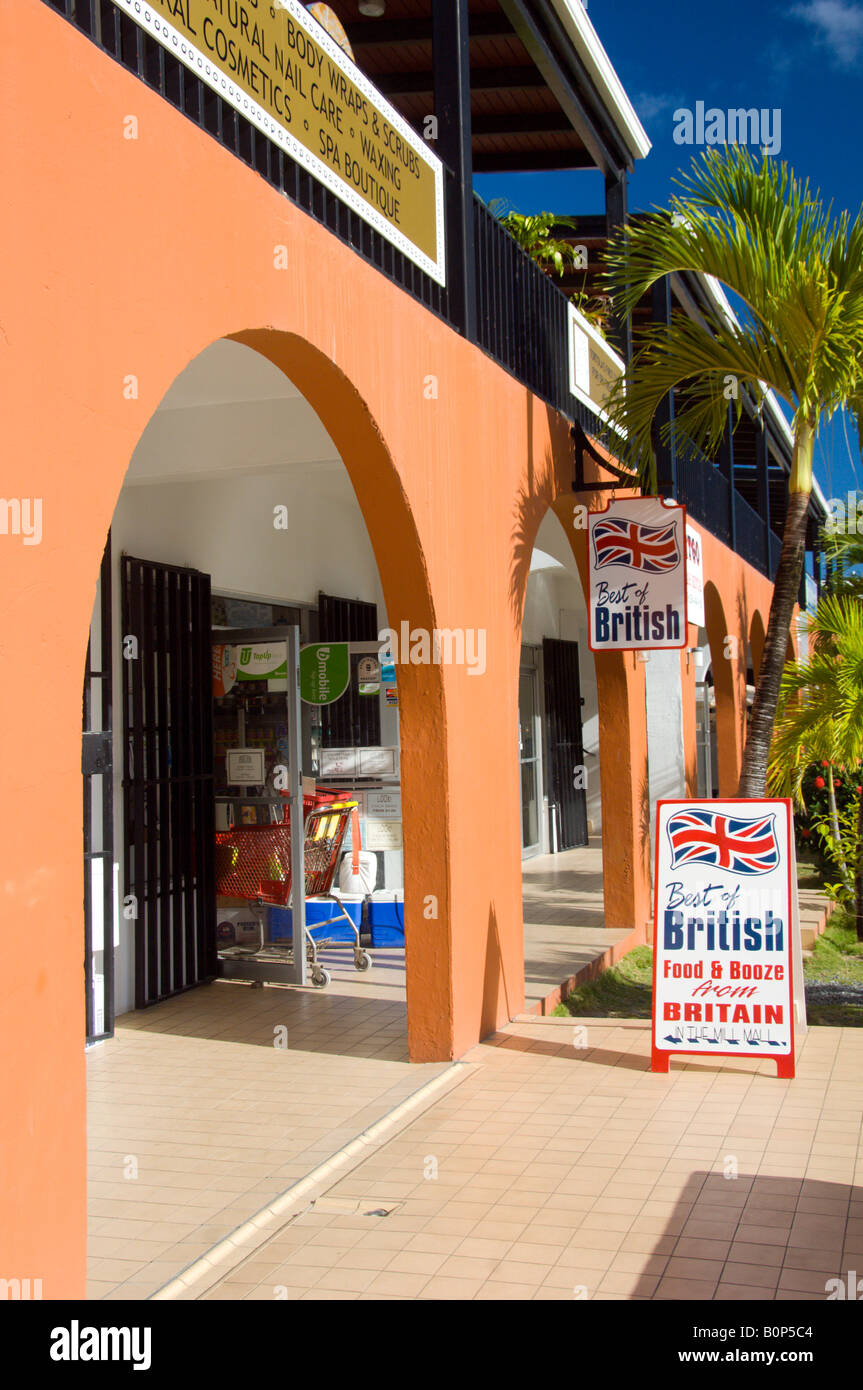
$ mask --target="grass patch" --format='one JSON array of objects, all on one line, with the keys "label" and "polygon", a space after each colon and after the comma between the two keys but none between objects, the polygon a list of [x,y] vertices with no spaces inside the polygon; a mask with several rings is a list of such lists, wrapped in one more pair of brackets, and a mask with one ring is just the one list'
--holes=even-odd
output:
[{"label": "grass patch", "polygon": [[553,1011],[553,1015],[561,1017],[573,1016],[624,1018],[647,1018],[651,1017],[653,951],[649,946],[638,946],[624,956],[617,964],[586,983],[579,986]]},{"label": "grass patch", "polygon": [[863,985],[863,942],[858,942],[850,914],[843,908],[837,908],[829,921],[824,933],[816,940],[811,958],[804,963],[804,978],[809,983],[850,984]]},{"label": "grass patch", "polygon": [[[634,948],[615,965],[588,982],[577,987],[553,1012],[558,1017],[650,1018],[651,1014],[653,949],[645,945]],[[845,909],[839,908],[833,914],[824,933],[816,940],[812,957],[804,962],[804,978],[807,985],[863,985],[863,943],[857,941],[853,920]],[[823,1003],[807,1000],[807,1017],[811,1026],[863,1027],[863,1003]]]},{"label": "grass patch", "polygon": [[813,889],[823,888],[824,884],[823,875],[815,862],[800,858],[797,862],[797,878],[798,886],[802,888]]},{"label": "grass patch", "polygon": [[824,1004],[807,1001],[807,1021],[810,1027],[820,1026],[843,1027],[863,1027],[863,1006],[852,1004]]},{"label": "grass patch", "polygon": [[[858,942],[852,915],[844,908],[837,908],[822,935],[816,940],[811,958],[805,962],[804,974],[807,984],[824,985],[850,985],[863,986],[863,942]],[[811,1026],[863,1027],[863,1005],[855,1002],[830,1003],[810,998],[807,1001],[807,1018]]]}]

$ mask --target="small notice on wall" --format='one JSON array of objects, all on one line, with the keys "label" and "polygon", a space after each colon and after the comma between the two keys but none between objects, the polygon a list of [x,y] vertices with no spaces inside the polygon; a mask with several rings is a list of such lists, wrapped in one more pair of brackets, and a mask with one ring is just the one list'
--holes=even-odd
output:
[{"label": "small notice on wall", "polygon": [[699,627],[705,627],[703,552],[701,535],[688,521],[686,527],[686,569],[687,621]]},{"label": "small notice on wall", "polygon": [[370,791],[366,792],[367,802],[367,815],[377,820],[401,820],[401,794],[399,790],[389,791]]},{"label": "small notice on wall", "polygon": [[794,1076],[794,1023],[792,940],[800,935],[792,895],[793,846],[789,800],[661,801],[657,803],[654,921],[655,925],[652,1070],[667,1072],[671,1056],[687,1054],[775,1058],[780,1077]]},{"label": "small notice on wall", "polygon": [[226,780],[229,784],[246,787],[263,785],[265,781],[265,755],[263,750],[252,749],[231,749],[226,752]]},{"label": "small notice on wall", "polygon": [[367,818],[365,822],[365,848],[376,851],[395,850],[400,850],[403,844],[402,837],[402,822]]}]

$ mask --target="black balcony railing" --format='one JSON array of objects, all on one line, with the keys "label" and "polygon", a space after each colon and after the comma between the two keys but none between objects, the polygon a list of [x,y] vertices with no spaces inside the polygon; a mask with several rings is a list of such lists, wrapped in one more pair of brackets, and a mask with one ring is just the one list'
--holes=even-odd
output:
[{"label": "black balcony railing", "polygon": [[731,498],[728,480],[716,465],[700,453],[692,450],[677,455],[677,479],[676,496],[687,508],[688,515],[695,521],[704,525],[726,544],[732,545]]},{"label": "black balcony railing", "polygon": [[765,545],[764,522],[755,510],[738,494],[735,503],[735,515],[737,539],[737,551],[742,557],[763,573],[767,572]]},{"label": "black balcony railing", "polygon": [[[170,102],[174,107],[412,297],[449,324],[453,324],[448,292],[281,150],[109,0],[45,0],[105,52]],[[480,199],[474,195],[474,246],[476,266],[477,345],[541,399],[613,449],[613,442],[603,421],[569,392],[567,299],[554,282],[524,252]],[[726,477],[704,457],[694,456],[678,460],[676,495],[687,506],[693,518],[728,544],[733,543],[732,494]],[[763,573],[775,573],[780,542],[773,532],[767,538],[762,520],[736,491],[733,495],[738,552]]]},{"label": "black balcony railing", "polygon": [[478,294],[478,335],[480,344],[487,352],[558,409],[569,411],[567,348],[567,303],[563,294],[526,254],[479,198],[474,198],[474,215]]}]

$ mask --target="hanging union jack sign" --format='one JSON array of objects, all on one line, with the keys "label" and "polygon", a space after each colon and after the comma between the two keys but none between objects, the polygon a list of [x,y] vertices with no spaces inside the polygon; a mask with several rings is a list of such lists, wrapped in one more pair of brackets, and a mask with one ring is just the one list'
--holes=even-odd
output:
[{"label": "hanging union jack sign", "polygon": [[776,1058],[779,1076],[793,1076],[795,1013],[792,958],[799,964],[799,925],[792,892],[793,841],[789,800],[690,801],[658,801],[655,844],[654,959],[652,1069],[666,1072],[674,1055],[750,1056]]},{"label": "hanging union jack sign", "polygon": [[685,508],[656,497],[640,497],[611,502],[606,510],[589,514],[588,548],[589,552],[590,603],[589,645],[593,651],[674,648],[686,646],[686,581]]},{"label": "hanging union jack sign", "polygon": [[757,817],[731,817],[707,808],[691,808],[669,818],[667,829],[671,850],[671,868],[675,869],[682,865],[699,864],[721,868],[738,875],[755,875],[768,873],[778,866],[779,851],[773,814]]},{"label": "hanging union jack sign", "polygon": [[673,522],[665,526],[648,526],[621,516],[597,521],[592,534],[596,569],[600,570],[610,565],[622,564],[627,568],[650,574],[665,573],[677,567],[682,562],[677,540],[676,527]]}]

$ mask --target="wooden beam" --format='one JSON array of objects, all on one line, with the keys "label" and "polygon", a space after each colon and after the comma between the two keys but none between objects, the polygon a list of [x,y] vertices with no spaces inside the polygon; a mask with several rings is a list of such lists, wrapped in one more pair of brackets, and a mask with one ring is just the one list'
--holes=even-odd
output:
[{"label": "wooden beam", "polygon": [[473,136],[539,135],[572,131],[571,121],[561,112],[526,112],[522,113],[489,113],[475,114],[472,119]]},{"label": "wooden beam", "polygon": [[[470,89],[474,91],[504,91],[539,88],[546,85],[544,77],[535,67],[529,66],[494,68],[474,68],[470,70]],[[434,86],[434,73],[430,70],[417,72],[370,74],[370,80],[385,96],[391,96],[432,93]]]},{"label": "wooden beam", "polygon": [[474,171],[478,173],[571,170],[595,168],[591,158],[583,149],[553,150],[494,152],[475,151],[473,159]]},{"label": "wooden beam", "polygon": [[[610,149],[607,137],[598,130],[588,111],[583,98],[592,89],[584,74],[580,83],[576,74],[563,66],[559,53],[554,50],[530,9],[522,0],[500,0],[501,7],[511,22],[519,38],[535,64],[544,84],[550,89],[592,157],[594,166],[607,175],[618,176],[626,167],[625,159]],[[569,54],[574,63],[575,57],[571,44],[567,41],[560,51]]]},{"label": "wooden beam", "polygon": [[[385,47],[397,48],[423,43],[431,43],[433,38],[433,26],[431,18],[412,18],[390,19],[383,18],[357,21],[344,26],[353,50],[374,47]],[[486,39],[510,39],[515,37],[513,29],[501,12],[473,14],[469,19],[469,41]]]}]

